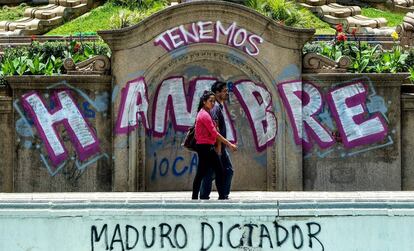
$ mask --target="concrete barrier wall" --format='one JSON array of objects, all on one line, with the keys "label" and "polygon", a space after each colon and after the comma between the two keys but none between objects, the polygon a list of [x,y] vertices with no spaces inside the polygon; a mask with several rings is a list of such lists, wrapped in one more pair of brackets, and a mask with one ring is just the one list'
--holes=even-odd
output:
[{"label": "concrete barrier wall", "polygon": [[[35,76],[11,77],[7,79],[12,89],[12,94],[13,110],[13,121],[8,126],[14,130],[5,138],[14,140],[7,149],[11,149],[13,158],[13,192],[84,191],[112,191],[112,141],[110,97],[111,91],[111,76],[91,76],[63,76],[43,77]],[[86,146],[88,135],[94,135],[92,147]],[[57,137],[55,143],[49,140]],[[86,120],[85,124],[80,124]]]},{"label": "concrete barrier wall", "polygon": [[414,244],[412,229],[414,225],[413,194],[389,193],[384,194],[348,193],[344,194],[332,193],[281,193],[277,194],[267,193],[267,199],[257,200],[265,194],[252,193],[249,199],[223,203],[200,203],[178,199],[172,200],[163,200],[154,193],[128,194],[102,194],[95,194],[50,194],[46,195],[24,194],[16,196],[2,196],[0,212],[0,233],[3,240],[0,244],[0,249],[17,251],[36,250],[84,251],[167,250],[255,250],[259,251],[272,250],[303,250],[372,251],[376,250],[393,251],[411,251]]}]

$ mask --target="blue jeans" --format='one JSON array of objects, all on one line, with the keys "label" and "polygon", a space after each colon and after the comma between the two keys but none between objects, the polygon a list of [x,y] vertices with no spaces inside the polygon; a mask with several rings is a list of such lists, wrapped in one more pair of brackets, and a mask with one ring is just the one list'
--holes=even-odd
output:
[{"label": "blue jeans", "polygon": [[[224,170],[223,189],[223,193],[226,198],[229,194],[231,189],[231,183],[234,171],[233,170],[232,165],[227,149],[225,149],[220,157],[220,159]],[[203,178],[202,183],[200,190],[200,199],[208,199],[212,189],[212,182],[215,177],[214,176],[214,171],[210,168],[206,176]]]}]

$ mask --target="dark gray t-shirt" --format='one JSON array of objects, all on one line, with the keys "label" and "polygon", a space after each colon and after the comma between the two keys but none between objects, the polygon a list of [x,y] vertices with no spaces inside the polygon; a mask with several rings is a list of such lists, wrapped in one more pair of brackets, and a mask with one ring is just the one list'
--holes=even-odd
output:
[{"label": "dark gray t-shirt", "polygon": [[[219,132],[225,139],[226,137],[226,127],[223,112],[223,104],[222,106],[219,102],[215,102],[215,104],[213,108],[211,109],[210,113],[211,115],[213,120],[218,124]],[[222,144],[222,149],[224,149],[225,145],[226,144]]]}]

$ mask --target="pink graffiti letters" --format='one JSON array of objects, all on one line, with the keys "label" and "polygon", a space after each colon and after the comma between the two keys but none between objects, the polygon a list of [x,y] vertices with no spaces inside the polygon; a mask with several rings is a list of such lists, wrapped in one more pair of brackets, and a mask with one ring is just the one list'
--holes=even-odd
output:
[{"label": "pink graffiti letters", "polygon": [[50,111],[46,108],[44,100],[35,92],[30,92],[22,96],[22,103],[25,110],[32,118],[41,138],[44,142],[48,153],[50,157],[52,164],[56,166],[63,162],[67,157],[68,153],[58,135],[56,127],[62,123],[67,131],[80,160],[84,160],[99,152],[99,142],[94,132],[87,122],[78,108],[74,100],[71,96],[70,91],[66,90],[54,92],[51,97],[56,105],[54,109]]},{"label": "pink graffiti letters", "polygon": [[234,88],[234,92],[247,115],[251,127],[253,131],[256,147],[258,151],[263,151],[268,145],[272,145],[275,139],[277,131],[277,123],[276,118],[272,110],[272,99],[271,95],[265,87],[248,80],[242,80],[235,83]]},{"label": "pink graffiti letters", "polygon": [[343,143],[346,148],[352,148],[360,145],[369,144],[383,140],[387,134],[387,127],[382,115],[378,112],[373,115],[369,118],[367,118],[367,111],[365,103],[367,95],[367,87],[361,82],[356,82],[331,90],[327,95],[327,101],[332,112],[332,114],[338,126],[338,129],[343,139]]},{"label": "pink graffiti letters", "polygon": [[[186,131],[189,127],[193,125],[200,96],[205,90],[209,90],[211,86],[217,79],[209,77],[200,77],[190,81],[187,94],[185,88],[184,78],[180,76],[166,78],[159,84],[154,94],[152,110],[152,125],[151,129],[145,126],[146,130],[151,130],[154,137],[161,137],[165,136],[167,129],[167,121],[170,120],[173,126],[176,131]],[[247,114],[255,137],[256,147],[259,151],[263,151],[268,145],[273,143],[276,135],[277,127],[276,119],[271,109],[272,100],[271,95],[264,87],[247,80],[236,82],[235,89],[235,94]],[[123,91],[117,124],[115,133],[122,134],[128,133],[136,127],[136,120],[138,108],[134,108],[137,104],[137,94],[129,94],[132,87],[132,83],[142,83],[140,90],[144,91],[145,80],[142,77],[129,82]],[[234,125],[227,108],[224,105],[224,115],[227,131],[227,137],[230,141],[235,142],[237,137]],[[146,121],[148,109],[147,107],[138,115]],[[141,94],[140,97],[147,100],[138,102],[141,104],[148,104],[148,96]],[[126,111],[126,107],[132,107],[130,114]],[[133,121],[129,128],[127,123],[121,121]]]},{"label": "pink graffiti letters", "polygon": [[255,34],[250,33],[246,29],[238,27],[236,23],[234,22],[226,27],[219,21],[214,22],[212,21],[199,21],[199,22],[186,25],[181,25],[168,30],[159,35],[154,41],[154,46],[160,46],[169,52],[182,46],[183,46],[195,43],[219,43],[231,46],[239,49],[251,56],[255,56],[259,54],[259,49],[258,45],[264,42],[263,38]]},{"label": "pink graffiti letters", "polygon": [[[361,81],[353,84],[349,84],[332,90],[327,94],[326,98],[333,117],[336,123],[344,145],[347,149],[362,145],[375,143],[383,140],[387,134],[387,128],[381,115],[377,113],[370,118],[366,119],[368,113],[365,106],[367,91]],[[316,86],[311,83],[299,81],[295,81],[285,82],[278,85],[278,90],[292,125],[295,143],[298,145],[302,144],[305,150],[309,150],[313,147],[309,138],[312,138],[322,149],[330,147],[335,143],[331,133],[320,123],[316,117],[320,112],[323,106],[323,96]]]},{"label": "pink graffiti letters", "polygon": [[321,148],[327,148],[336,143],[326,128],[321,125],[315,117],[320,111],[323,106],[323,102],[321,93],[313,84],[306,82],[302,83],[302,81],[294,81],[292,82],[286,82],[278,85],[278,91],[287,110],[288,116],[292,124],[294,135],[294,140],[297,145],[302,145],[306,150],[310,150],[312,148],[312,144],[309,139],[311,136]]},{"label": "pink graffiti letters", "polygon": [[147,116],[148,108],[148,101],[147,86],[143,77],[134,79],[128,82],[125,88],[123,88],[120,106],[120,112],[116,123],[115,132],[118,133],[129,133],[138,126],[137,120],[143,121],[144,127],[149,130],[149,125]]}]

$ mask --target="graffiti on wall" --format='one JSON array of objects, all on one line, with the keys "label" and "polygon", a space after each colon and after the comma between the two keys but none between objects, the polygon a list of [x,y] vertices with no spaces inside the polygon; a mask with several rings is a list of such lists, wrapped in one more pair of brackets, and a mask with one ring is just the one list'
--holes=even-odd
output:
[{"label": "graffiti on wall", "polygon": [[175,224],[164,222],[154,225],[107,224],[99,225],[92,225],[90,229],[90,240],[91,250],[123,250],[144,249],[155,250],[167,248],[168,249],[185,249],[191,246],[197,246],[198,250],[204,251],[221,249],[232,250],[237,250],[244,249],[248,250],[265,249],[298,249],[307,248],[310,250],[326,250],[320,236],[323,227],[318,223],[310,221],[303,224],[283,224],[277,221],[269,222],[258,222],[227,224],[221,221],[213,222],[201,221],[198,227],[193,225],[191,227],[179,223]]},{"label": "graffiti on wall", "polygon": [[[387,109],[382,106],[378,96],[373,94],[372,87],[361,80],[333,87],[324,93],[313,83],[298,81],[283,82],[276,86],[291,126],[295,143],[302,146],[308,151],[312,150],[315,143],[321,149],[330,149],[339,142],[347,149],[370,145],[384,141],[388,134],[387,119],[385,115]],[[16,121],[16,128],[22,135],[33,136],[31,125],[35,127],[47,153],[50,161],[55,168],[52,175],[69,157],[63,141],[66,138],[73,146],[80,164],[84,161],[89,165],[91,159],[96,161],[96,157],[109,157],[100,153],[98,136],[88,121],[97,112],[105,111],[102,95],[93,100],[89,99],[85,93],[80,94],[86,101],[79,105],[73,97],[72,92],[80,92],[69,85],[65,84],[68,88],[53,92],[47,103],[41,95],[35,92],[30,92],[23,95],[21,101],[24,111],[20,111],[22,118]],[[166,137],[167,127],[181,134],[194,124],[199,97],[204,90],[208,90],[217,79],[210,77],[197,77],[186,84],[183,76],[165,78],[155,89],[152,104],[152,115],[149,114],[150,106],[147,85],[143,77],[138,77],[128,82],[121,92],[121,101],[115,127],[115,134],[127,134],[135,130],[141,121],[148,135],[154,139]],[[231,84],[231,90],[240,105],[241,114],[248,120],[256,149],[260,153],[273,144],[277,135],[278,121],[274,112],[274,102],[271,94],[264,85],[248,80],[238,80]],[[164,176],[168,173],[180,176],[184,173],[191,173],[197,160],[193,158],[187,159],[176,152],[173,159],[166,156],[158,157],[155,150],[150,153],[154,159],[151,180]],[[235,128],[236,121],[231,117],[233,112],[224,106],[228,138],[235,143],[238,138],[242,139],[242,135],[237,135]],[[60,123],[67,133],[66,137],[61,137],[56,128]],[[46,158],[42,154],[41,159],[46,163]],[[163,141],[160,146],[166,146]],[[24,112],[30,117],[25,117]],[[80,168],[85,166],[78,164]],[[104,97],[109,98],[107,93]]]},{"label": "graffiti on wall", "polygon": [[[146,84],[144,78],[141,77],[134,80],[130,81],[122,91],[121,102],[116,124],[115,132],[119,134],[128,133],[132,131],[137,127],[138,121],[142,121],[147,131],[151,131],[152,135],[156,137],[161,137],[165,136],[169,116],[175,131],[185,132],[189,127],[193,125],[195,120],[199,98],[204,91],[210,89],[212,84],[218,79],[201,77],[195,79],[189,83],[189,89],[186,93],[183,77],[173,77],[163,80],[156,90],[154,97],[152,115],[152,128],[149,127],[148,108],[148,96]],[[276,118],[272,110],[272,100],[271,95],[267,89],[263,86],[247,80],[235,82],[233,90],[238,100],[246,113],[253,132],[256,147],[258,151],[263,151],[268,145],[272,144],[276,136],[277,126]],[[234,121],[230,119],[230,115],[225,105],[224,107],[225,122],[227,126],[227,136],[230,141],[236,142],[237,136],[234,127]]]},{"label": "graffiti on wall", "polygon": [[160,46],[169,52],[187,45],[197,43],[221,43],[239,49],[252,56],[258,55],[260,51],[258,45],[264,42],[263,38],[240,27],[238,27],[236,21],[226,27],[221,21],[198,21],[200,22],[177,26],[167,30],[159,35],[154,42],[154,46]]},{"label": "graffiti on wall", "polygon": [[[23,140],[23,146],[27,149],[37,149],[40,153],[40,159],[47,169],[50,175],[54,176],[65,168],[65,173],[69,175],[72,179],[77,179],[88,166],[95,163],[103,158],[109,159],[108,154],[102,153],[99,144],[98,136],[95,129],[88,121],[88,119],[94,119],[97,113],[101,113],[105,116],[108,109],[109,95],[107,92],[97,93],[95,99],[90,99],[85,92],[66,83],[62,82],[48,87],[48,89],[61,85],[63,89],[58,90],[51,92],[51,95],[47,94],[42,95],[34,91],[24,94],[21,99],[14,102],[14,106],[20,117],[16,122],[16,129],[19,136],[18,141]],[[68,150],[64,147],[68,143],[73,146],[75,150],[75,156],[69,156]],[[74,97],[75,93],[84,99],[83,101]],[[38,135],[33,134],[32,127],[36,128]],[[73,162],[73,168],[68,167],[68,162]],[[62,124],[63,130],[56,129]],[[43,147],[47,154],[42,151]]]},{"label": "graffiti on wall", "polygon": [[[372,85],[361,79],[353,82],[334,86],[324,95],[319,88],[312,83],[299,81],[291,81],[280,83],[277,87],[282,101],[285,107],[292,128],[294,140],[297,145],[302,145],[306,151],[310,151],[313,147],[315,142],[322,149],[326,149],[332,147],[339,140],[346,149],[350,149],[365,145],[375,144],[384,140],[388,134],[387,119],[385,115],[386,109],[385,105],[375,104],[376,108],[369,109],[368,105],[373,107],[372,100],[378,101],[382,98],[376,95]],[[332,121],[333,119],[338,132],[332,131],[336,129]],[[330,115],[332,120],[328,119]]]}]

